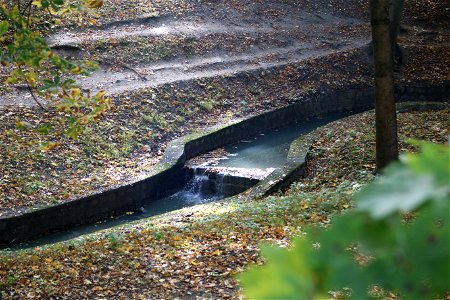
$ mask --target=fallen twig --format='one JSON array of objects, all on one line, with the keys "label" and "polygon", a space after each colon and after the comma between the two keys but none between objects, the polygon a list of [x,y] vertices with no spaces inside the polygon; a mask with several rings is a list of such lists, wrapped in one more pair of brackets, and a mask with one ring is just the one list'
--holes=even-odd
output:
[{"label": "fallen twig", "polygon": [[135,74],[143,81],[148,81],[148,79],[143,75],[131,67],[123,63],[116,61],[113,62],[113,63],[105,61],[106,60],[102,60],[98,61],[102,64],[104,64],[108,65],[113,66],[117,65],[123,68],[131,71]]}]

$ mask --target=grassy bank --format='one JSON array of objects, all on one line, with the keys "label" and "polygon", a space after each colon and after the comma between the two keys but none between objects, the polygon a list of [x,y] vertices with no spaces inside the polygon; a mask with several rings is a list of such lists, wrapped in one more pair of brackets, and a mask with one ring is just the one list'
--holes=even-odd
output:
[{"label": "grassy bank", "polygon": [[[327,225],[335,214],[352,207],[351,194],[373,178],[374,161],[373,156],[373,113],[369,112],[331,123],[317,131],[317,139],[312,148],[306,178],[294,184],[287,191],[261,199],[247,199],[244,194],[232,200],[189,208],[147,220],[108,230],[88,238],[21,252],[2,252],[0,258],[0,288],[3,298],[65,297],[80,298],[84,297],[147,298],[236,298],[239,294],[238,285],[233,276],[250,263],[261,263],[258,254],[258,244],[263,241],[287,246],[291,236],[302,232],[303,226],[312,223]],[[414,150],[405,142],[409,137],[445,143],[449,132],[448,119],[450,111],[446,109],[438,111],[399,113],[401,151]]]}]

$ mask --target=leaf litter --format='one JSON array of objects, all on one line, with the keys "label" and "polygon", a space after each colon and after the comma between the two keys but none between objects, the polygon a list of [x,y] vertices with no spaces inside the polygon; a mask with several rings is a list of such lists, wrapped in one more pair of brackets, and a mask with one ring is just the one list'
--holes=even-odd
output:
[{"label": "leaf litter", "polygon": [[[69,297],[82,298],[96,297],[135,298],[195,298],[199,299],[216,298],[240,298],[238,284],[233,277],[251,263],[263,264],[258,254],[259,242],[264,241],[288,247],[290,237],[301,232],[302,227],[311,223],[328,225],[333,214],[352,207],[351,194],[373,178],[373,113],[368,112],[334,122],[319,129],[316,141],[313,145],[306,178],[294,184],[287,191],[262,199],[249,199],[245,194],[226,201],[188,208],[105,231],[80,239],[25,251],[3,252],[0,258],[0,283],[3,298]],[[400,135],[402,151],[413,149],[404,142],[407,138],[419,138],[445,143],[449,129],[447,123],[450,110],[399,113]]]},{"label": "leaf litter", "polygon": [[[263,199],[247,199],[245,194],[232,200],[189,208],[100,233],[90,237],[26,251],[12,252],[3,251],[0,256],[0,295],[4,298],[153,298],[239,298],[240,294],[234,275],[251,263],[263,263],[258,254],[258,243],[265,241],[287,246],[290,237],[301,232],[302,227],[310,223],[329,224],[332,214],[352,207],[351,194],[373,178],[373,115],[369,112],[330,124],[319,130],[319,137],[313,145],[306,178],[292,185],[288,190]],[[332,89],[343,89],[370,86],[372,79],[363,48],[288,64],[284,66],[209,79],[199,79],[114,95],[115,110],[87,129],[85,134],[75,143],[61,135],[47,136],[21,129],[45,123],[46,118],[56,112],[41,112],[34,108],[2,107],[0,117],[0,174],[0,213],[4,215],[19,213],[37,205],[48,205],[128,182],[146,174],[161,156],[167,143],[176,137],[236,118],[252,115],[289,104]],[[442,20],[442,8],[438,1],[431,1],[427,7],[411,0],[406,5],[410,12],[406,17],[408,24],[423,23],[408,28],[401,41],[409,51],[410,63],[397,80],[405,85],[424,81],[441,83],[449,80],[448,63],[448,35],[440,31],[442,24],[431,24],[422,20]],[[449,110],[403,113],[399,114],[401,151],[415,150],[404,141],[410,137],[444,143],[448,135]],[[138,14],[139,1],[109,1],[97,24],[142,17]],[[157,1],[160,10],[148,8],[148,15],[176,14],[195,9],[193,2]],[[242,1],[222,1],[221,5],[233,7],[244,11],[250,8]],[[283,17],[283,9],[272,7],[266,11],[275,19]],[[323,4],[319,1],[302,1],[311,11]],[[355,13],[349,5],[339,5],[340,12],[350,16]],[[230,45],[230,52],[240,41],[232,36],[223,36]],[[199,39],[199,44],[206,40],[205,47],[214,47],[214,39]],[[178,42],[181,46],[186,40],[172,42],[176,54]],[[17,119],[24,125],[17,127]]]}]

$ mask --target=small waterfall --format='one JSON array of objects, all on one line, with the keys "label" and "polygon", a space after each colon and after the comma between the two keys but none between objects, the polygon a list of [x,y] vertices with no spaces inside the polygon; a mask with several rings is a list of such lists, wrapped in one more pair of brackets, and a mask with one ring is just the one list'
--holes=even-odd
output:
[{"label": "small waterfall", "polygon": [[211,172],[206,168],[202,167],[192,167],[192,177],[185,187],[183,191],[180,192],[180,196],[184,198],[186,202],[195,203],[203,203],[223,198],[223,183],[224,175]]},{"label": "small waterfall", "polygon": [[220,173],[216,173],[215,187],[215,191],[217,195],[219,195],[223,196],[224,194],[224,179],[225,175]]},{"label": "small waterfall", "polygon": [[185,189],[185,191],[192,195],[198,195],[199,198],[203,195],[210,193],[209,184],[210,186],[209,178],[207,174],[206,173],[206,169],[200,168],[194,168],[193,171],[193,177],[188,183]]}]

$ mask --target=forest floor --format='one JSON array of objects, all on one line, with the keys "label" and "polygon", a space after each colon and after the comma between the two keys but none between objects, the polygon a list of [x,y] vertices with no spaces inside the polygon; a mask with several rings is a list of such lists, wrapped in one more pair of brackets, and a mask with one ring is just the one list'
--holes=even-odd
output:
[{"label": "forest floor", "polygon": [[[61,135],[43,136],[31,131],[16,129],[16,118],[33,125],[39,124],[56,113],[41,111],[21,87],[0,96],[0,216],[14,215],[38,206],[61,202],[132,181],[146,175],[161,157],[168,142],[180,136],[231,120],[258,114],[328,90],[371,86],[372,75],[365,47],[370,38],[366,0],[188,1],[116,1],[106,1],[96,24],[79,29],[75,24],[76,18],[66,20],[46,38],[55,50],[67,56],[98,60],[101,68],[89,78],[80,80],[84,88],[109,90],[115,108],[96,123],[88,126],[78,140],[73,141]],[[103,232],[84,239],[21,252],[1,252],[0,257],[0,298],[62,297],[67,298],[236,298],[240,293],[234,275],[251,262],[261,263],[258,253],[258,244],[263,240],[287,246],[290,237],[308,223],[328,223],[332,214],[353,206],[350,195],[373,177],[373,115],[369,112],[326,125],[314,145],[306,177],[281,194],[262,199],[248,199],[243,196],[227,202],[213,203],[179,211]],[[444,5],[440,1],[417,1],[406,3],[404,28],[399,41],[409,52],[409,64],[396,76],[397,84],[450,81],[449,28]],[[404,140],[411,137],[445,143],[449,132],[447,109],[436,112],[403,113],[399,115],[402,152],[409,149]],[[58,146],[53,151],[43,147],[48,141]]]},{"label": "forest floor", "polygon": [[[14,215],[36,207],[54,204],[132,181],[148,174],[160,158],[168,142],[180,136],[212,126],[278,108],[326,90],[368,87],[372,84],[371,70],[365,45],[370,37],[366,9],[354,9],[366,6],[366,1],[292,1],[265,1],[162,1],[152,5],[125,1],[109,1],[101,11],[96,25],[83,28],[74,25],[77,18],[66,18],[63,24],[47,36],[49,43],[62,54],[100,61],[101,69],[88,78],[80,79],[83,88],[108,89],[115,108],[95,124],[90,124],[76,141],[68,139],[62,132],[49,135],[41,135],[32,130],[21,130],[16,127],[17,119],[33,128],[59,113],[52,111],[42,111],[22,87],[0,95],[0,202],[0,216]],[[429,4],[425,9],[411,2],[407,8],[400,44],[409,51],[409,63],[397,77],[398,83],[441,82],[450,80],[449,30],[444,21],[432,23],[423,20],[441,20],[442,6]]]},{"label": "forest floor", "polygon": [[[258,251],[260,242],[275,244],[286,247],[293,235],[302,233],[305,226],[309,224],[328,225],[333,216],[353,206],[352,195],[373,178],[374,163],[374,112],[367,112],[330,123],[319,129],[311,151],[305,178],[292,185],[288,190],[269,197],[258,199],[250,198],[244,194],[222,201],[191,207],[106,230],[62,243],[20,251],[0,251],[0,295],[5,299],[61,298],[170,299],[221,299],[242,297],[235,276],[249,264],[262,264]],[[450,115],[449,108],[438,111],[404,112],[399,114],[400,146],[401,152],[414,150],[406,141],[411,138],[445,143],[449,132],[448,120]],[[379,296],[395,299],[395,295],[388,293]]]}]

